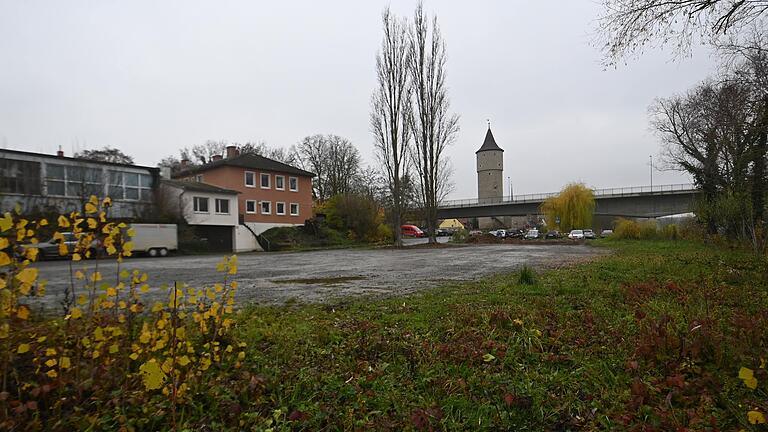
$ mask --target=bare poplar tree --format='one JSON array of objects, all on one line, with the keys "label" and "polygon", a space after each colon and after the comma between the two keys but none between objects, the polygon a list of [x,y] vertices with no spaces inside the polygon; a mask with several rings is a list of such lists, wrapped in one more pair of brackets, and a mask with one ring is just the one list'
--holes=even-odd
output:
[{"label": "bare poplar tree", "polygon": [[409,57],[407,26],[404,21],[393,16],[388,7],[382,14],[383,31],[382,46],[376,57],[377,86],[372,95],[370,121],[377,157],[383,167],[391,197],[393,231],[395,236],[395,246],[402,247],[401,222],[404,211],[404,197],[402,183],[403,177],[407,176],[407,158],[410,136],[408,128],[410,101],[408,74]]},{"label": "bare poplar tree", "polygon": [[430,243],[436,243],[437,211],[441,194],[448,187],[444,183],[450,181],[450,166],[444,159],[445,148],[453,142],[459,129],[459,116],[450,112],[450,100],[447,93],[446,76],[446,47],[442,38],[436,16],[431,19],[431,26],[424,12],[423,7],[420,3],[415,10],[413,22],[409,32],[409,71],[413,106],[409,120],[414,142],[411,148],[414,166],[418,175],[418,182],[425,215]]}]

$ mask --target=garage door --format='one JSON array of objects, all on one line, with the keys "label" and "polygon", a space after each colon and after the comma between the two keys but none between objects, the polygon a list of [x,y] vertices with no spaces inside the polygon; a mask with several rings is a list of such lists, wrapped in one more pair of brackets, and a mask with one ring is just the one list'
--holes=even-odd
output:
[{"label": "garage door", "polygon": [[208,250],[215,252],[233,252],[233,227],[229,226],[195,226],[194,229],[196,237],[207,245]]}]

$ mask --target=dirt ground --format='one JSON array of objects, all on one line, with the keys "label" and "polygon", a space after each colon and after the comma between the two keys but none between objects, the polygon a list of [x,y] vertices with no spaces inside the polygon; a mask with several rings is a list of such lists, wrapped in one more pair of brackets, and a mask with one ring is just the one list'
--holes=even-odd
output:
[{"label": "dirt ground", "polygon": [[[606,253],[604,249],[577,244],[526,244],[461,245],[430,248],[327,250],[326,251],[240,254],[237,279],[240,285],[238,293],[239,303],[280,304],[290,301],[307,302],[331,302],[350,297],[403,295],[452,281],[469,281],[488,275],[514,271],[524,264],[537,268],[557,267]],[[123,268],[136,269],[149,274],[152,288],[149,294],[152,298],[165,298],[165,292],[159,285],[185,282],[192,286],[205,286],[221,281],[221,275],[214,270],[221,256],[206,255],[159,258],[136,258],[125,260]],[[39,262],[40,278],[48,281],[46,298],[39,306],[47,308],[55,307],[61,300],[69,281],[69,263],[65,261]],[[105,281],[112,281],[116,274],[115,262],[99,261],[98,265]],[[96,261],[84,261],[84,265],[94,267]]]}]

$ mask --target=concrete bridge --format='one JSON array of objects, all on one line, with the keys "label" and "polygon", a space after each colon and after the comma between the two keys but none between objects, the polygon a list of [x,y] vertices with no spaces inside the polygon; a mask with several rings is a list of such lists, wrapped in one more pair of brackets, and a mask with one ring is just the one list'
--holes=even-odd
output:
[{"label": "concrete bridge", "polygon": [[[700,191],[691,184],[674,184],[670,185],[660,185],[602,189],[594,189],[596,205],[595,216],[638,218],[651,218],[693,212]],[[532,194],[501,198],[454,200],[442,202],[438,210],[438,219],[455,218],[517,216],[536,215],[540,213],[539,208],[543,201],[558,193],[545,193],[543,194]]]}]

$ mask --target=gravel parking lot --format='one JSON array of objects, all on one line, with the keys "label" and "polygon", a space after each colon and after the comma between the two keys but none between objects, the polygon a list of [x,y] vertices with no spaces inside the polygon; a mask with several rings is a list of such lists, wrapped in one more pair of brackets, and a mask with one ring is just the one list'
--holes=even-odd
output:
[{"label": "gravel parking lot", "polygon": [[[379,296],[402,295],[451,281],[466,281],[492,274],[511,272],[525,264],[539,268],[556,266],[604,253],[602,249],[581,245],[539,245],[467,245],[432,248],[418,246],[401,249],[351,249],[302,252],[240,254],[237,279],[240,284],[238,294],[240,303],[279,304],[287,301],[312,302],[328,302],[347,297],[368,295]],[[134,258],[124,261],[123,268],[136,269],[149,274],[151,287],[150,296],[157,298],[165,295],[158,286],[179,281],[195,286],[206,286],[221,281],[221,275],[215,271],[216,263],[222,259],[220,255],[156,258]],[[64,260],[38,263],[41,279],[49,280],[44,307],[53,307],[60,301],[69,282],[69,263]],[[113,280],[116,272],[116,263],[103,260],[97,263],[105,281]],[[93,267],[95,261],[83,261],[84,265]]]}]

